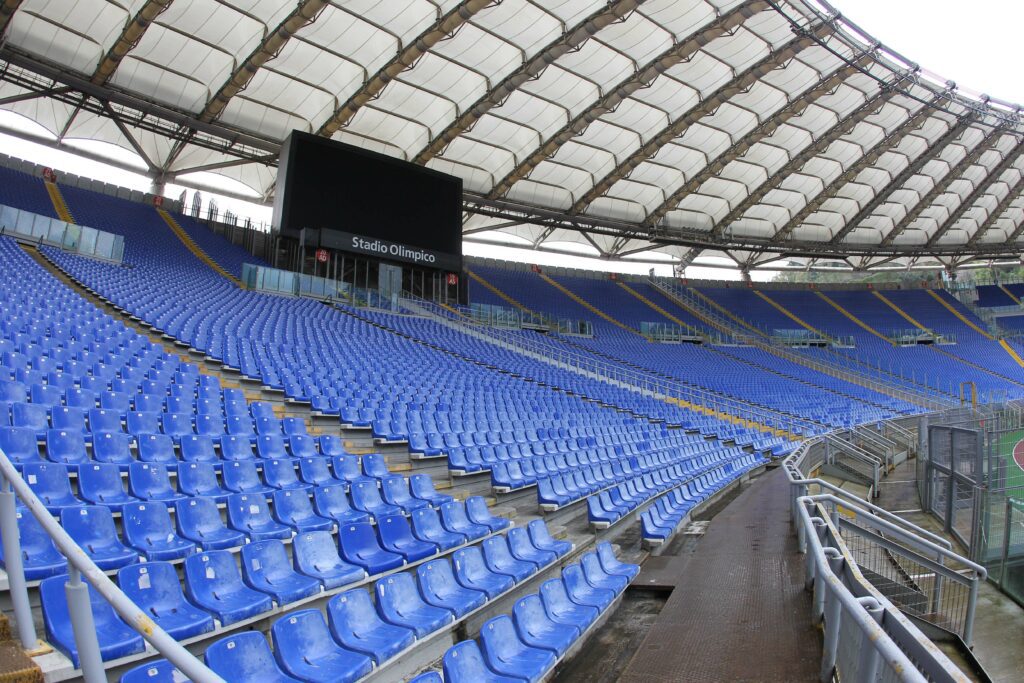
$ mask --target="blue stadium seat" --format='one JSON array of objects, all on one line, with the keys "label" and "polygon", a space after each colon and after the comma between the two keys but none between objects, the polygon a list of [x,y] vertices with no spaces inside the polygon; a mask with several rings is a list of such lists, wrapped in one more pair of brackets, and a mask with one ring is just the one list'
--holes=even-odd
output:
[{"label": "blue stadium seat", "polygon": [[317,456],[303,457],[298,461],[299,469],[299,475],[302,481],[315,487],[343,485],[342,481],[334,477],[330,471],[328,465],[328,461],[324,458]]},{"label": "blue stadium seat", "polygon": [[160,420],[161,432],[172,439],[178,444],[183,437],[195,434],[192,423],[192,418],[191,414],[177,413],[163,413]]},{"label": "blue stadium seat", "polygon": [[[308,434],[303,433],[287,436],[288,450],[292,458],[322,458],[316,448],[316,440]],[[326,467],[327,462],[325,458],[323,461]]]},{"label": "blue stadium seat", "polygon": [[108,508],[99,505],[74,508],[65,508],[60,514],[60,524],[97,566],[105,570],[119,568],[139,561],[138,553],[122,543],[115,527],[112,515]]},{"label": "blue stadium seat", "polygon": [[482,545],[484,558],[487,565],[492,571],[513,577],[518,584],[536,572],[538,567],[535,563],[521,560],[513,556],[505,536],[494,536],[485,540]]},{"label": "blue stadium seat", "polygon": [[454,500],[453,496],[438,493],[434,487],[433,481],[427,474],[415,474],[409,477],[410,490],[413,496],[427,502],[434,507],[438,507],[443,504]]},{"label": "blue stadium seat", "polygon": [[63,508],[81,507],[83,503],[72,494],[67,468],[56,464],[55,463],[27,463],[22,466],[22,476],[49,511],[54,514],[59,514]]},{"label": "blue stadium seat", "polygon": [[470,496],[465,501],[465,506],[466,514],[470,522],[488,527],[491,533],[505,529],[511,526],[511,520],[504,518],[494,516],[489,510],[483,497],[479,496]]},{"label": "blue stadium seat", "polygon": [[175,492],[171,486],[167,470],[164,466],[141,462],[129,464],[128,475],[129,492],[139,499],[151,501],[161,501],[170,504],[185,497],[180,493]]},{"label": "blue stadium seat", "polygon": [[184,560],[184,581],[187,595],[192,602],[211,613],[225,626],[270,610],[273,602],[269,596],[246,586],[243,581],[231,552],[226,550],[214,550],[191,555]]},{"label": "blue stadium seat", "polygon": [[[25,578],[30,581],[37,580],[67,572],[67,563],[39,522],[30,512],[18,509],[16,513],[22,562]],[[0,562],[6,570],[6,563],[3,556],[2,544],[0,544]]]},{"label": "blue stadium seat", "polygon": [[[65,593],[65,585],[68,579],[66,574],[45,579],[38,585],[42,615],[47,641],[70,659],[74,667],[78,668],[80,664]],[[143,637],[121,620],[107,601],[94,589],[86,584],[88,589],[102,660],[108,661],[144,651]]]},{"label": "blue stadium seat", "polygon": [[42,458],[40,456],[37,435],[33,429],[24,427],[18,427],[0,426],[0,449],[15,464],[35,462],[41,462]]},{"label": "blue stadium seat", "polygon": [[210,615],[189,602],[184,596],[175,567],[167,562],[149,562],[121,568],[117,576],[119,586],[132,601],[170,635],[176,639],[181,640],[214,630],[214,621]]},{"label": "blue stadium seat", "polygon": [[271,628],[274,654],[281,668],[288,674],[312,683],[351,683],[371,673],[374,661],[364,654],[341,647],[333,639],[323,615],[319,609],[308,609],[294,612],[278,619]]},{"label": "blue stadium seat", "polygon": [[115,464],[99,463],[78,466],[78,491],[81,498],[93,505],[104,505],[119,513],[126,504],[138,502],[137,498],[128,494],[124,487],[119,466]]},{"label": "blue stadium seat", "polygon": [[577,604],[571,599],[562,580],[556,578],[546,581],[541,585],[540,592],[541,599],[548,615],[553,621],[578,628],[581,633],[586,631],[589,626],[596,620],[600,612],[596,607]]},{"label": "blue stadium seat", "polygon": [[279,606],[287,604],[308,596],[316,594],[320,591],[320,582],[315,578],[298,573],[291,565],[284,544],[278,540],[268,540],[244,545],[241,550],[241,562],[243,579],[247,585],[261,592],[269,594]]},{"label": "blue stadium seat", "polygon": [[465,505],[457,500],[441,505],[440,510],[442,524],[448,531],[461,534],[472,540],[482,538],[490,533],[489,527],[471,522],[467,516]]},{"label": "blue stadium seat", "polygon": [[401,509],[404,514],[410,514],[413,510],[426,508],[430,505],[425,501],[414,498],[410,495],[408,481],[402,476],[393,475],[383,478],[381,485],[381,489],[384,501],[389,504],[397,506]]},{"label": "blue stadium seat", "polygon": [[412,630],[384,622],[376,611],[368,592],[360,588],[341,593],[330,600],[327,605],[327,610],[330,630],[335,640],[348,649],[360,652],[370,657],[379,665],[415,642],[415,635]]},{"label": "blue stadium seat", "polygon": [[126,434],[107,432],[93,435],[93,459],[98,462],[115,464],[124,467],[134,461],[131,451],[133,437]]},{"label": "blue stadium seat", "polygon": [[427,603],[451,611],[459,618],[481,606],[487,601],[487,595],[480,591],[466,588],[458,583],[447,560],[442,558],[427,562],[418,566],[416,571],[422,596]]},{"label": "blue stadium seat", "polygon": [[345,524],[367,522],[371,521],[370,515],[364,512],[352,509],[347,495],[342,485],[318,486],[313,492],[314,507],[320,516],[332,519],[340,526]]},{"label": "blue stadium seat", "polygon": [[11,406],[11,424],[15,427],[31,430],[39,441],[45,440],[49,429],[49,411],[45,405],[22,403],[16,403]]},{"label": "blue stadium seat", "polygon": [[329,531],[315,531],[298,534],[293,540],[293,555],[295,567],[302,573],[315,578],[323,584],[327,590],[362,580],[366,575],[364,568],[344,561],[341,557],[333,537]]},{"label": "blue stadium seat", "polygon": [[603,612],[616,598],[616,591],[605,588],[595,588],[587,581],[579,564],[572,564],[563,568],[562,579],[566,587],[567,592],[571,599],[578,604],[592,606]]},{"label": "blue stadium seat", "polygon": [[419,639],[454,621],[454,616],[452,612],[444,608],[432,606],[424,601],[417,588],[416,581],[410,573],[397,573],[378,580],[375,585],[375,593],[378,611],[384,620],[392,624],[413,630]]},{"label": "blue stadium seat", "polygon": [[444,683],[522,683],[525,679],[518,677],[511,677],[496,673],[488,667],[477,643],[473,640],[467,640],[459,643],[448,649],[443,658]]},{"label": "blue stadium seat", "polygon": [[227,528],[222,521],[215,499],[203,497],[193,497],[177,502],[175,506],[175,519],[178,532],[182,537],[194,542],[203,550],[225,549],[243,545],[246,541],[245,534],[236,530]]},{"label": "blue stadium seat", "polygon": [[372,576],[401,566],[405,563],[402,555],[388,551],[381,547],[373,526],[366,523],[345,525],[339,528],[338,537],[338,544],[342,558],[348,562],[362,567]]},{"label": "blue stadium seat", "polygon": [[230,493],[222,488],[218,481],[214,465],[207,462],[183,462],[178,464],[177,471],[177,482],[180,491],[189,497],[200,496],[209,497],[220,503],[225,502]]},{"label": "blue stadium seat", "polygon": [[438,546],[433,543],[420,540],[413,536],[409,521],[401,515],[391,515],[377,519],[377,527],[382,546],[387,550],[402,555],[407,563],[415,562],[432,556],[438,553]]},{"label": "blue stadium seat", "polygon": [[81,432],[55,429],[51,429],[46,432],[46,453],[47,459],[55,463],[68,464],[84,464],[89,462],[84,436]]},{"label": "blue stadium seat", "polygon": [[337,456],[341,456],[345,454],[344,444],[340,437],[333,435],[322,435],[317,438],[320,454],[325,457],[333,458]]},{"label": "blue stadium seat", "polygon": [[332,466],[336,477],[351,484],[364,481],[368,481],[376,487],[377,482],[371,478],[363,474],[358,456],[346,454],[335,456],[332,457]]},{"label": "blue stadium seat", "polygon": [[254,457],[251,441],[246,437],[227,435],[220,437],[220,445],[221,457],[225,460],[252,460]]},{"label": "blue stadium seat", "polygon": [[262,434],[256,438],[256,449],[259,457],[266,460],[287,460],[289,457],[283,437],[279,434]]},{"label": "blue stadium seat", "polygon": [[487,666],[492,670],[500,674],[517,678],[524,678],[531,683],[537,682],[555,665],[557,658],[553,651],[529,646],[521,641],[515,627],[513,620],[507,615],[501,615],[485,622],[480,631],[480,644]]},{"label": "blue stadium seat", "polygon": [[167,561],[182,558],[196,551],[196,544],[180,537],[174,532],[168,509],[163,503],[132,503],[124,506],[122,513],[122,523],[126,544],[143,554],[148,562]]},{"label": "blue stadium seat", "polygon": [[50,409],[50,425],[54,429],[85,434],[87,431],[86,414],[84,409],[65,406],[55,406]]},{"label": "blue stadium seat", "polygon": [[215,451],[213,439],[209,436],[198,434],[183,437],[180,444],[181,459],[186,462],[209,463],[217,463],[219,459]]},{"label": "blue stadium seat", "polygon": [[[137,409],[126,413],[126,425],[128,433],[138,436],[149,434],[159,434],[160,430],[159,419],[160,413],[153,411],[140,411]],[[135,400],[137,406],[144,395],[138,395]]]},{"label": "blue stadium seat", "polygon": [[250,461],[232,461],[224,463],[222,472],[225,489],[236,493],[259,494],[265,494],[274,490],[262,482],[257,471],[255,463]]},{"label": "blue stadium seat", "polygon": [[625,577],[631,581],[640,573],[640,566],[622,562],[615,557],[613,548],[606,540],[597,544],[596,549],[599,561],[605,572],[609,574],[617,574]]},{"label": "blue stadium seat", "polygon": [[557,555],[551,551],[540,550],[534,546],[527,530],[522,528],[513,528],[508,531],[507,536],[510,550],[514,558],[524,561],[533,563],[539,567],[543,567],[557,560]]},{"label": "blue stadium seat", "polygon": [[[200,413],[194,416],[195,434],[210,438],[220,438],[226,434],[226,429],[223,415],[218,414]],[[189,438],[189,435],[183,434],[182,440]]]},{"label": "blue stadium seat", "polygon": [[415,677],[408,682],[411,683],[444,683],[444,680],[439,672],[429,671]]},{"label": "blue stadium seat", "polygon": [[397,514],[402,514],[401,508],[385,503],[381,497],[376,481],[372,480],[360,480],[351,485],[352,506],[356,509],[367,513],[375,517],[379,517]]},{"label": "blue stadium seat", "polygon": [[282,671],[277,664],[263,635],[257,631],[248,631],[223,638],[210,645],[205,652],[204,659],[207,666],[225,680],[234,683],[301,683],[300,679],[290,676]]},{"label": "blue stadium seat", "polygon": [[577,627],[556,622],[549,617],[539,595],[533,594],[525,597],[516,602],[513,609],[514,622],[521,641],[532,647],[549,650],[560,657],[581,634]]},{"label": "blue stadium seat", "polygon": [[127,671],[120,677],[119,683],[184,683],[182,674],[168,661],[164,659],[160,659],[142,664]]},{"label": "blue stadium seat", "polygon": [[308,491],[309,486],[298,479],[293,462],[291,459],[275,460],[267,460],[262,462],[264,481],[273,488],[280,490],[299,490]]},{"label": "blue stadium seat", "polygon": [[163,434],[145,434],[136,436],[138,445],[139,461],[157,464],[177,464],[177,458],[175,452],[174,443],[171,437]]},{"label": "blue stadium seat", "polygon": [[275,518],[300,533],[305,531],[322,530],[333,530],[334,522],[330,519],[317,515],[314,511],[307,490],[302,490],[291,490],[275,491],[272,496]]},{"label": "blue stadium seat", "polygon": [[88,417],[89,431],[95,434],[108,432],[115,433],[124,433],[121,421],[121,416],[117,411],[97,408],[94,408],[88,411]]},{"label": "blue stadium seat", "polygon": [[462,586],[486,593],[489,599],[493,599],[515,586],[515,580],[511,576],[494,572],[487,565],[479,546],[471,546],[454,551],[452,562],[456,579]]},{"label": "blue stadium seat", "polygon": [[361,464],[365,475],[376,479],[381,480],[391,475],[386,463],[384,456],[379,454],[366,454],[361,457]]},{"label": "blue stadium seat", "polygon": [[227,517],[229,526],[248,535],[252,542],[270,539],[287,539],[291,538],[292,533],[289,527],[273,519],[264,497],[260,494],[232,494],[227,501]]},{"label": "blue stadium seat", "polygon": [[581,557],[580,562],[584,575],[588,583],[596,588],[603,588],[614,590],[617,594],[622,592],[631,580],[625,576],[618,574],[609,574],[603,568],[596,553],[586,553]]},{"label": "blue stadium seat", "polygon": [[573,548],[573,544],[568,541],[558,540],[552,537],[544,521],[539,519],[530,522],[527,526],[528,532],[533,545],[540,550],[547,551],[554,553],[558,556],[563,556],[569,553]]},{"label": "blue stadium seat", "polygon": [[448,531],[441,525],[438,512],[432,509],[423,509],[412,512],[411,518],[413,533],[418,539],[436,544],[444,551],[462,545],[468,541],[465,535]]}]

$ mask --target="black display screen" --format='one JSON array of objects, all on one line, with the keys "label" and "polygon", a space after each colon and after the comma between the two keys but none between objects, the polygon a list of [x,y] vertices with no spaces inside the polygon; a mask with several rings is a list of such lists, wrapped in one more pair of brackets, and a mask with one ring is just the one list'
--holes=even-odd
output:
[{"label": "black display screen", "polygon": [[461,270],[462,248],[461,220],[462,180],[424,167],[311,134],[294,131],[285,142],[281,152],[274,207],[273,224],[283,235],[298,238],[301,230],[318,231],[321,246],[454,271]]}]

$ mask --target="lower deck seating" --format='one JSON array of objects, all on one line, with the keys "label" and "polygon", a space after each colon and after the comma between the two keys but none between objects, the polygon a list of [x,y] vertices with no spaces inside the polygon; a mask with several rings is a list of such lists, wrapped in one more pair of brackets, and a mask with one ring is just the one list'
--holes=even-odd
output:
[{"label": "lower deck seating", "polygon": [[[340,683],[355,681],[394,659],[439,628],[453,626],[488,600],[486,592],[466,586],[467,580],[442,560],[421,567],[418,579],[405,572],[379,579],[372,592],[359,588],[335,595],[326,605],[326,616],[318,609],[299,610],[278,618],[270,627],[270,641],[257,631],[234,634],[216,641],[206,650],[205,663],[232,683],[262,683],[266,681],[305,681]],[[438,672],[426,672],[413,680],[470,683],[493,681],[536,681],[549,674],[566,653],[586,636],[638,573],[639,567],[619,561],[608,543],[599,543],[595,552],[583,554],[579,562],[563,567],[561,577],[545,581],[538,592],[517,600],[510,615],[496,616],[483,624],[478,640],[464,641],[449,649],[443,659],[443,680]],[[172,679],[174,667],[162,660],[142,665],[122,675],[121,683]],[[440,581],[447,589],[448,601],[439,597],[436,589],[427,588],[427,581]],[[490,569],[490,575],[512,581],[514,577]]]}]

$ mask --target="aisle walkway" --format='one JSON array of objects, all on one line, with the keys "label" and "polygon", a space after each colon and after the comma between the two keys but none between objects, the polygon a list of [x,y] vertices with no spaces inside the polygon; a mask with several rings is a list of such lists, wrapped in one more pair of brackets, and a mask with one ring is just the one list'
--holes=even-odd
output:
[{"label": "aisle walkway", "polygon": [[[689,683],[731,681],[792,682],[817,680],[821,654],[821,637],[810,621],[811,597],[804,589],[804,558],[798,554],[789,519],[788,488],[784,472],[780,468],[763,475],[713,518],[695,553],[652,563],[649,578],[663,583],[670,580],[676,585],[664,607],[619,680],[628,683],[683,681]],[[646,579],[642,572],[633,586],[642,588]]]}]

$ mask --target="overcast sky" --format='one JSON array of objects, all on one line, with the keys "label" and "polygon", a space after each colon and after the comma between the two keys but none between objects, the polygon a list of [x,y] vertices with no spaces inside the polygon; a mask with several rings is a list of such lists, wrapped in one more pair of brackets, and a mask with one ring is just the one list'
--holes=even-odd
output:
[{"label": "overcast sky", "polygon": [[954,81],[962,88],[1012,102],[1024,104],[1024,71],[1021,66],[1021,30],[1024,25],[1024,2],[1011,0],[829,0],[843,15],[892,49],[922,67]]}]

